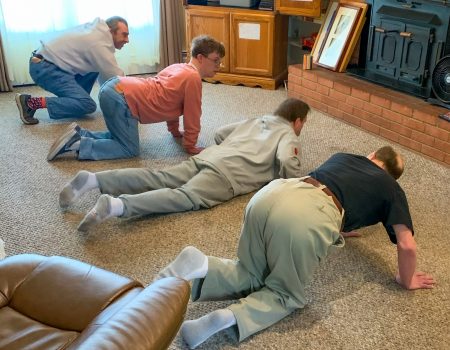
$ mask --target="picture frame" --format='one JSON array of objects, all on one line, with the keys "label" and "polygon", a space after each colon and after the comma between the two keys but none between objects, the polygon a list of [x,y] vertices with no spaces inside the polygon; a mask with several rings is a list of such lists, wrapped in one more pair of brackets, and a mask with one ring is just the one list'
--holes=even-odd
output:
[{"label": "picture frame", "polygon": [[338,72],[343,72],[346,70],[347,66],[351,59],[353,54],[361,35],[366,19],[366,14],[368,10],[368,4],[364,2],[360,2],[345,0],[341,0],[341,3],[346,3],[351,5],[356,6],[361,8],[361,13],[360,13],[358,22],[357,22],[355,30],[350,40],[346,49],[346,52],[341,62]]},{"label": "picture frame", "polygon": [[326,68],[336,71],[340,70],[342,59],[346,53],[346,49],[350,40],[353,36],[359,20],[362,8],[353,4],[345,3],[339,3],[331,23],[331,27],[324,43],[318,59],[317,64]]},{"label": "picture frame", "polygon": [[331,1],[327,9],[322,26],[321,26],[317,37],[314,44],[311,52],[312,58],[313,63],[317,63],[328,33],[331,28],[336,11],[339,5],[339,1]]}]

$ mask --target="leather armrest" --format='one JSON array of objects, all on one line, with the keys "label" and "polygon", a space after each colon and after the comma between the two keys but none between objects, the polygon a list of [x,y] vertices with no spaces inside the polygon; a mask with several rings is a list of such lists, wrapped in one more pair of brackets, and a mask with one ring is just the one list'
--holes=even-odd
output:
[{"label": "leather armrest", "polygon": [[[181,278],[169,277],[157,281],[147,287],[137,296],[120,310],[109,318],[106,322],[98,324],[95,319],[72,345],[68,349],[86,350],[95,349],[99,350],[140,349],[166,349],[171,343],[183,321],[190,295],[190,284]],[[100,314],[98,318],[103,318]]]},{"label": "leather armrest", "polygon": [[37,255],[24,254],[9,257],[0,262],[0,289],[6,291],[7,304],[16,311],[31,318],[49,326],[61,329],[80,332],[103,310],[129,290],[142,287],[139,282],[73,259],[55,256],[51,257],[44,257]]},{"label": "leather armrest", "polygon": [[21,285],[27,277],[40,263],[46,259],[46,257],[34,254],[22,254],[8,257],[0,261],[0,308],[8,305],[12,298],[17,287]]}]

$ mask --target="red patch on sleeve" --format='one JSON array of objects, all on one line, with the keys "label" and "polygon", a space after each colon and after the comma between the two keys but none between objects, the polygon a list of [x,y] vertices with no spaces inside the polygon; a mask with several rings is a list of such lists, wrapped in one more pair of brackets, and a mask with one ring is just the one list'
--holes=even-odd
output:
[{"label": "red patch on sleeve", "polygon": [[298,155],[298,150],[295,146],[294,148],[294,154],[297,155]]}]

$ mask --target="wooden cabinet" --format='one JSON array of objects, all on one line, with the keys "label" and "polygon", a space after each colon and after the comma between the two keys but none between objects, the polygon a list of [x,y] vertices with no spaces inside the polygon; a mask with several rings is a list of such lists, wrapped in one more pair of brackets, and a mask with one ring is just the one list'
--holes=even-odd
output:
[{"label": "wooden cabinet", "polygon": [[288,15],[292,15],[310,17],[320,17],[321,13],[321,0],[304,1],[292,0],[275,0],[275,7],[280,13]]},{"label": "wooden cabinet", "polygon": [[[242,13],[238,12],[230,14],[230,21],[231,25],[230,30],[230,72],[235,73],[253,75],[258,76],[275,77],[286,69],[286,64],[279,59],[285,60],[285,55],[279,51],[285,49],[285,44],[279,40],[281,35],[284,35],[284,23],[279,21],[280,17],[269,14],[260,13],[254,14]],[[283,28],[283,32],[279,31]]]},{"label": "wooden cabinet", "polygon": [[270,89],[276,89],[287,76],[287,42],[288,18],[270,11],[263,11],[223,7],[189,5],[186,9],[187,36],[186,40],[188,47],[193,37],[202,34],[209,34],[224,44],[226,52],[221,71],[208,81],[221,82],[234,85],[258,86]]},{"label": "wooden cabinet", "polygon": [[223,11],[217,11],[214,7],[200,6],[192,6],[192,5],[186,8],[186,40],[188,60],[190,56],[190,44],[193,38],[202,34],[206,34],[213,37],[224,45],[226,54],[222,61],[223,65],[220,72],[229,72],[230,60],[229,61],[230,43],[230,13]]},{"label": "wooden cabinet", "polygon": [[207,81],[220,82],[235,85],[257,86],[269,89],[276,89],[287,77],[288,26],[289,20],[289,15],[320,16],[320,0],[303,1],[275,0],[275,11],[267,11],[232,7],[204,5],[186,5],[186,40],[188,55],[190,51],[190,44],[193,38],[202,34],[208,34],[224,44],[226,52],[220,72]]}]

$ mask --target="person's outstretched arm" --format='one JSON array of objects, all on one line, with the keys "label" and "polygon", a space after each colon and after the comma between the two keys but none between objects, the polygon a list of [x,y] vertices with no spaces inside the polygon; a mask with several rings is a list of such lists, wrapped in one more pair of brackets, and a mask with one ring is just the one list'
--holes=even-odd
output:
[{"label": "person's outstretched arm", "polygon": [[114,52],[112,52],[106,47],[102,45],[98,45],[98,46],[87,54],[90,61],[93,66],[97,67],[99,74],[98,80],[100,85],[103,85],[106,81],[112,77],[117,76],[125,76],[124,71],[119,67],[115,57]]},{"label": "person's outstretched arm", "polygon": [[201,128],[201,122],[200,122],[202,111],[201,107],[202,101],[202,81],[197,77],[190,75],[185,85],[184,96],[183,125],[184,127],[183,146],[187,153],[194,155],[200,153],[204,148],[196,146],[196,145]]},{"label": "person's outstretched arm", "polygon": [[226,125],[219,128],[215,131],[214,138],[215,143],[218,145],[222,143],[239,125],[243,124],[246,120],[242,120],[244,121],[241,121]]},{"label": "person's outstretched arm", "polygon": [[435,282],[432,276],[423,272],[416,271],[417,251],[416,243],[411,231],[406,225],[401,224],[393,225],[397,240],[398,268],[398,272],[396,276],[396,282],[408,290],[433,288]]}]

